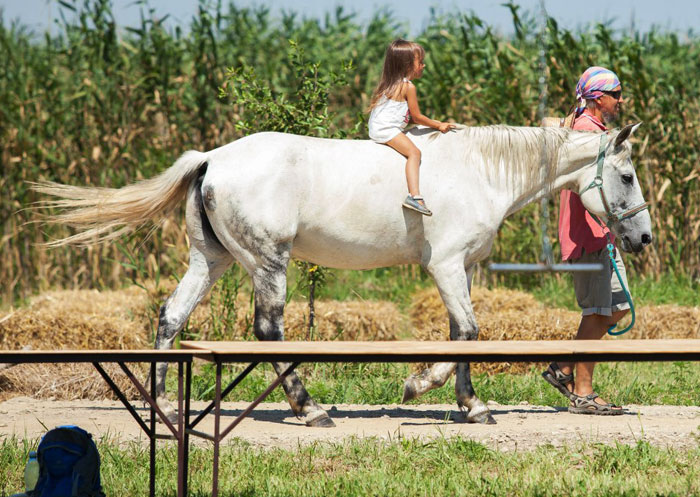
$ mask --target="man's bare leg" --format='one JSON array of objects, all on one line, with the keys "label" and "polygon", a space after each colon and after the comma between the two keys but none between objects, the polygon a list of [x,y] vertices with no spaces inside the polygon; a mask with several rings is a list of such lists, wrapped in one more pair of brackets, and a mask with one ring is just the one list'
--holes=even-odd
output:
[{"label": "man's bare leg", "polygon": [[[606,333],[608,328],[621,320],[628,312],[628,310],[615,311],[611,316],[605,316],[597,314],[588,315],[582,317],[575,340],[586,340],[601,339]],[[588,395],[594,391],[592,383],[596,362],[580,362],[575,364],[575,384],[573,387],[573,393],[580,396]],[[571,374],[574,363],[562,362],[558,364],[564,374]],[[596,402],[602,404],[607,404],[607,401],[597,397]],[[567,387],[571,390],[572,384]]]}]

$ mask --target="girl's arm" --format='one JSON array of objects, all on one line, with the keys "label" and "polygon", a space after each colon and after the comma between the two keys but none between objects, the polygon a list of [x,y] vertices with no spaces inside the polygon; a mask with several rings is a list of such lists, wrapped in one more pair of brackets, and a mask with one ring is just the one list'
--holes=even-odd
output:
[{"label": "girl's arm", "polygon": [[446,123],[429,118],[421,113],[420,110],[417,99],[417,94],[415,86],[411,82],[407,83],[406,98],[411,118],[414,123],[431,127],[437,129],[443,133],[455,127],[454,124]]}]

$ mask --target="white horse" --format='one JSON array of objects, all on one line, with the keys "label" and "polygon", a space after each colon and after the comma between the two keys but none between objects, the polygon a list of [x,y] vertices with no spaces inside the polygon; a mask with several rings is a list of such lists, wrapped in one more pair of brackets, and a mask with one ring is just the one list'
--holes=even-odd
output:
[{"label": "white horse", "polygon": [[[563,187],[582,192],[594,181],[601,134],[554,129],[493,126],[458,129],[445,135],[416,127],[408,133],[422,151],[421,188],[434,215],[428,218],[400,206],[405,195],[404,158],[388,147],[368,141],[323,139],[268,132],[252,135],[205,153],[190,150],[159,176],[117,189],[89,188],[46,183],[33,186],[39,192],[60,198],[45,205],[67,209],[50,219],[84,230],[50,244],[86,244],[111,240],[173,209],[185,197],[186,223],[191,247],[188,271],[161,308],[155,348],[168,349],[198,303],[226,270],[237,260],[251,277],[255,293],[254,333],[259,340],[283,340],[287,265],[292,257],[329,267],[361,270],[400,264],[419,264],[434,278],[448,312],[451,340],[475,340],[479,333],[469,295],[474,264],[488,256],[502,220],[531,202]],[[581,197],[586,208],[608,223],[626,251],[638,251],[651,242],[651,222],[647,210],[621,219],[614,213],[644,202],[631,159],[630,135],[639,124],[612,133],[605,148],[602,178],[608,209],[595,189],[588,189]],[[406,379],[404,398],[408,400],[444,383],[456,368],[456,401],[469,422],[495,423],[486,405],[477,397],[471,384],[469,364],[438,363],[421,375]],[[296,374],[292,374],[282,383],[294,413],[311,426],[335,426],[324,410],[311,398]],[[165,399],[166,363],[157,368],[157,393],[160,405],[174,413]],[[273,364],[279,375],[287,365]]]}]

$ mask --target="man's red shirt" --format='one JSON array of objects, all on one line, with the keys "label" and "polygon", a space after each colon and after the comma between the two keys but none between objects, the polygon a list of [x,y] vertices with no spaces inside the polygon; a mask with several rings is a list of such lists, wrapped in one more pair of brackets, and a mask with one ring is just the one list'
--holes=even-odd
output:
[{"label": "man's red shirt", "polygon": [[[601,227],[584,207],[578,194],[568,190],[562,190],[560,196],[559,235],[562,257],[564,261],[581,258],[584,248],[587,254],[606,248],[607,242],[605,234],[608,230]],[[605,131],[606,127],[603,123],[590,113],[586,108],[583,113],[576,119],[573,126],[573,130],[590,131]]]}]

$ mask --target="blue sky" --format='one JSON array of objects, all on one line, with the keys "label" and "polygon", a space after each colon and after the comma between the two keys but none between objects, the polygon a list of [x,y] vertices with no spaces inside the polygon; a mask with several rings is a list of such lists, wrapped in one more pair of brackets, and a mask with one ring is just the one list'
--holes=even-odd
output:
[{"label": "blue sky", "polygon": [[[587,4],[581,1],[557,0],[545,0],[547,11],[563,26],[569,28],[583,27],[590,23],[612,21],[614,26],[620,29],[627,29],[632,25],[645,32],[653,25],[665,30],[685,32],[691,29],[700,33],[700,0],[594,0]],[[322,17],[339,5],[345,7],[346,11],[357,13],[359,22],[365,22],[378,8],[388,7],[399,21],[405,22],[412,34],[418,32],[428,20],[431,6],[443,14],[472,11],[500,30],[507,32],[511,30],[511,20],[507,9],[501,6],[506,0],[457,0],[438,2],[430,0],[413,0],[393,1],[370,0],[238,0],[234,3],[239,6],[268,5],[274,15],[284,10],[293,10],[307,17]],[[49,20],[57,15],[59,9],[57,0],[0,0],[0,5],[6,25],[9,21],[17,19],[38,33],[44,32],[51,24]],[[197,7],[197,0],[149,0],[149,5],[155,8],[157,15],[170,14],[173,23],[188,24]],[[139,19],[139,6],[135,0],[113,0],[115,16],[120,25],[138,24]],[[539,0],[519,0],[519,4],[525,9],[534,12],[538,10]]]}]

